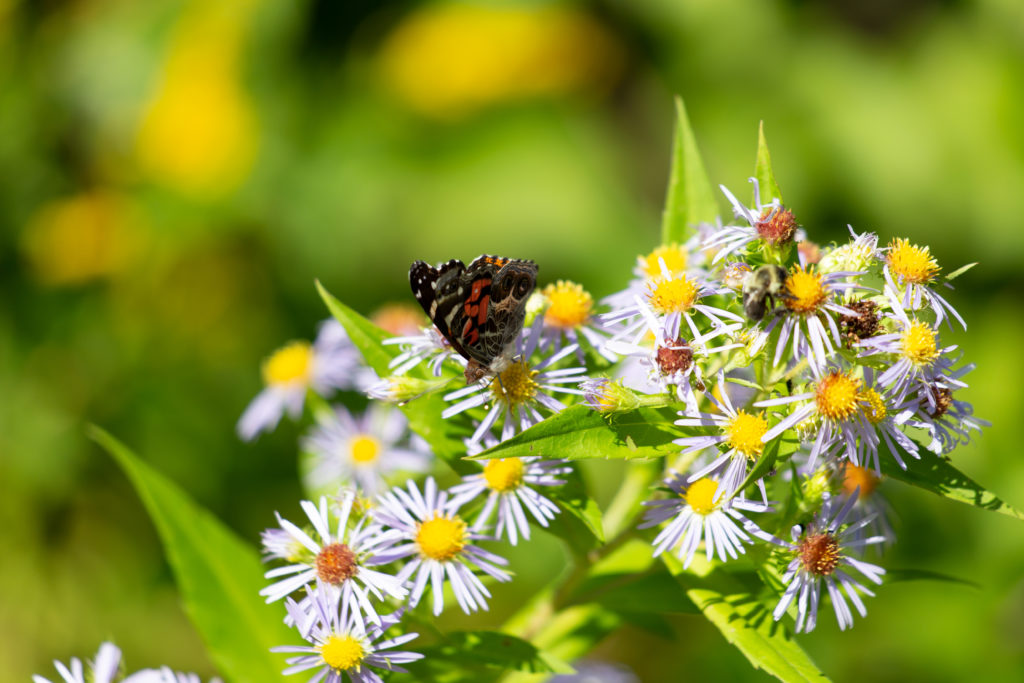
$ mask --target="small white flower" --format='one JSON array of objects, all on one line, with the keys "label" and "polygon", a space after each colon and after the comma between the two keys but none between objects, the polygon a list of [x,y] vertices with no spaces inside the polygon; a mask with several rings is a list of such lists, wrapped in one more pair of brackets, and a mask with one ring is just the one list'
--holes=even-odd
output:
[{"label": "small white flower", "polygon": [[[326,497],[320,497],[319,508],[309,501],[302,501],[301,505],[320,540],[316,541],[302,529],[277,515],[282,530],[307,551],[297,557],[287,556],[291,564],[266,571],[265,578],[279,580],[259,592],[269,603],[279,600],[315,582],[354,613],[363,612],[372,623],[380,623],[380,618],[369,597],[383,600],[385,595],[404,600],[407,593],[402,579],[370,568],[390,562],[387,550],[401,538],[397,532],[388,532],[362,518],[349,528],[350,517],[355,499],[354,491],[346,491],[341,497],[336,526],[332,534]],[[275,546],[265,548],[270,557],[281,557],[280,548],[283,540],[277,533],[272,536]],[[299,603],[301,608],[311,609],[310,602],[307,597]]]},{"label": "small white flower", "polygon": [[844,592],[862,617],[866,616],[866,609],[859,593],[874,596],[872,592],[844,570],[854,569],[875,584],[881,584],[885,569],[850,556],[847,551],[885,541],[883,536],[855,539],[856,532],[871,522],[870,516],[840,530],[857,499],[857,494],[847,498],[843,506],[836,512],[837,498],[827,497],[821,510],[805,530],[798,526],[792,528],[792,542],[775,541],[795,554],[782,578],[787,587],[773,613],[774,620],[779,621],[793,601],[797,601],[796,632],[809,632],[815,629],[822,583],[827,588],[841,631],[853,626],[853,616],[844,596]]},{"label": "small white flower", "polygon": [[427,478],[422,495],[414,482],[408,482],[407,491],[397,487],[379,497],[379,505],[373,510],[374,518],[400,536],[404,542],[389,549],[380,559],[392,562],[407,557],[413,558],[400,570],[398,577],[403,580],[416,578],[409,597],[409,607],[416,607],[430,582],[433,594],[433,613],[438,616],[444,609],[443,585],[446,577],[460,606],[466,614],[481,609],[486,610],[490,594],[473,570],[477,569],[499,581],[509,581],[511,575],[494,565],[507,565],[507,560],[480,548],[473,542],[487,538],[470,530],[458,513],[458,501],[449,501],[447,492],[438,492],[434,478]]},{"label": "small white flower", "polygon": [[262,432],[274,429],[286,411],[293,420],[301,415],[307,390],[311,390],[324,397],[330,396],[336,389],[349,389],[366,382],[365,369],[360,366],[361,355],[351,343],[340,323],[332,319],[322,324],[316,340],[312,345],[303,341],[291,342],[276,351],[263,362],[262,371],[265,387],[247,407],[236,425],[237,432],[242,441],[250,441]]},{"label": "small white flower", "polygon": [[423,658],[423,654],[393,649],[416,638],[418,633],[408,633],[380,642],[383,633],[398,622],[400,615],[385,615],[377,625],[365,625],[357,612],[349,611],[347,603],[334,602],[325,590],[308,593],[306,600],[312,607],[307,610],[289,598],[285,603],[291,619],[297,624],[301,635],[311,645],[303,646],[282,646],[271,648],[272,652],[294,653],[298,655],[287,659],[288,667],[282,672],[287,675],[318,669],[309,682],[343,683],[347,677],[355,683],[382,683],[383,679],[369,667],[388,671],[407,672],[400,666]]},{"label": "small white flower", "polygon": [[535,487],[563,485],[564,481],[557,477],[571,473],[571,468],[563,461],[543,461],[538,457],[524,458],[492,459],[486,462],[483,472],[463,477],[463,482],[449,489],[453,504],[463,505],[487,491],[487,498],[472,527],[474,531],[480,531],[488,524],[496,509],[498,517],[495,536],[500,539],[504,534],[512,545],[516,545],[519,536],[529,541],[531,529],[523,508],[543,527],[547,527],[559,510],[557,505],[537,491]]},{"label": "small white flower", "polygon": [[305,479],[307,489],[317,491],[336,488],[353,480],[367,496],[373,496],[385,488],[387,476],[402,471],[420,473],[430,469],[431,457],[427,445],[417,436],[408,432],[406,419],[400,411],[378,403],[372,403],[362,416],[353,416],[344,406],[338,406],[331,418],[324,418],[302,442],[303,449],[313,455],[314,459]]},{"label": "small white flower", "polygon": [[675,475],[664,483],[677,495],[669,499],[643,503],[648,507],[641,528],[652,527],[671,520],[654,540],[654,555],[658,556],[663,552],[677,546],[678,557],[683,560],[684,568],[689,567],[701,542],[705,544],[706,557],[709,562],[715,553],[722,562],[746,552],[743,544],[753,544],[752,537],[771,542],[772,537],[743,515],[741,511],[760,512],[770,511],[769,506],[737,497],[721,500],[715,495],[719,484],[714,478],[703,478],[689,484],[681,475]]},{"label": "small white flower", "polygon": [[[116,646],[109,642],[104,642],[100,647],[94,660],[91,665],[89,679],[90,683],[111,683],[118,672],[121,661],[121,651]],[[61,662],[55,660],[54,665],[65,683],[85,683],[86,679],[83,665],[80,659],[73,657],[70,661],[70,666],[66,666]],[[33,675],[33,683],[51,683],[50,679],[37,675]]]}]

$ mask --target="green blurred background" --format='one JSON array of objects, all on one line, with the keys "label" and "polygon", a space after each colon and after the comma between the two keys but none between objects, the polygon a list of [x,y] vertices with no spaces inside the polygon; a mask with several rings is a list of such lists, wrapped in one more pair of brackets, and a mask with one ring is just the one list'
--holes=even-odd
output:
[{"label": "green blurred background", "polygon": [[[408,301],[407,264],[495,253],[538,260],[542,282],[574,278],[600,297],[624,285],[634,256],[656,244],[677,92],[684,96],[711,178],[747,198],[759,120],[764,120],[782,192],[813,240],[843,239],[847,225],[928,244],[945,270],[981,261],[950,296],[970,326],[952,337],[979,366],[965,395],[994,427],[952,456],[959,467],[1018,507],[1024,507],[1024,459],[1012,428],[1020,422],[1022,309],[1024,150],[1024,6],[1018,0],[792,1],[738,0],[460,3],[364,0],[0,0],[0,608],[0,681],[24,681],[34,672],[53,675],[50,659],[92,655],[103,638],[121,645],[131,668],[165,664],[210,675],[213,669],[183,612],[153,528],[123,475],[83,434],[87,421],[107,427],[254,543],[276,510],[295,517],[299,495],[292,423],[248,446],[235,440],[234,422],[259,387],[259,360],[286,340],[311,337],[326,312],[312,286],[316,277],[345,302],[367,313],[388,301]],[[899,542],[884,564],[943,572],[977,582],[981,588],[927,582],[884,585],[852,632],[839,634],[830,615],[802,644],[835,680],[1024,680],[1024,528],[1019,521],[939,500],[889,481],[882,486],[895,508]],[[671,640],[626,627],[604,643],[595,656],[626,662],[646,681],[761,679],[711,626],[694,617],[676,619]],[[496,626],[528,592],[561,569],[555,541],[544,538],[512,558],[518,582],[498,589],[492,613],[451,625]],[[618,477],[614,463],[588,469],[606,496]]]}]

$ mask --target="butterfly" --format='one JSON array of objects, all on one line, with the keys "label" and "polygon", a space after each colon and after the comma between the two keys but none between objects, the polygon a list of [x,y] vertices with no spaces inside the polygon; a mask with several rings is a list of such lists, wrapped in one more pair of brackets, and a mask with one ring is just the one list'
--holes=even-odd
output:
[{"label": "butterfly", "polygon": [[517,338],[523,326],[526,302],[535,287],[538,268],[533,261],[482,255],[466,266],[459,260],[454,259],[435,267],[417,260],[410,267],[409,276],[413,294],[435,326],[456,351],[468,361],[464,374],[468,384],[479,381],[489,374],[499,374],[511,364]]}]

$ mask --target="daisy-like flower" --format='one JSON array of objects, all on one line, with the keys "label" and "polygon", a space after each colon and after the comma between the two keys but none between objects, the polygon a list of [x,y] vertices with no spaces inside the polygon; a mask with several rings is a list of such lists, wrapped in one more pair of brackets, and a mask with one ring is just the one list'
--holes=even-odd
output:
[{"label": "daisy-like flower", "polygon": [[462,505],[487,492],[486,501],[471,528],[477,532],[482,531],[497,510],[496,538],[506,537],[512,545],[516,545],[519,537],[530,540],[530,527],[524,509],[543,527],[547,527],[559,510],[556,504],[538,492],[535,488],[563,485],[565,481],[557,477],[571,473],[571,468],[563,461],[544,461],[537,457],[488,460],[484,465],[483,472],[463,477],[463,482],[449,489],[453,504]]},{"label": "daisy-like flower", "polygon": [[[935,311],[937,327],[945,318],[948,325],[948,317],[953,316],[965,330],[967,325],[957,311],[931,287],[941,269],[930,253],[929,248],[911,244],[907,239],[899,238],[891,241],[887,248],[883,271],[887,284],[895,291],[902,292],[902,308],[913,311],[921,309],[925,303]],[[946,281],[945,286],[953,290],[952,285]]]},{"label": "daisy-like flower", "polygon": [[[688,477],[690,483],[714,473],[721,475],[715,495],[715,502],[724,495],[729,496],[738,490],[746,476],[748,464],[756,461],[763,454],[765,445],[763,438],[770,427],[763,414],[757,414],[735,409],[724,386],[724,375],[718,375],[722,398],[721,402],[709,393],[705,394],[718,412],[714,413],[700,413],[692,417],[680,412],[681,419],[676,421],[678,425],[692,427],[717,427],[720,433],[681,438],[674,441],[685,448],[681,454],[685,455],[716,447],[728,448],[708,464]],[[767,505],[767,496],[763,479],[757,481],[763,500]]]},{"label": "daisy-like flower", "polygon": [[581,336],[597,351],[609,361],[614,361],[618,358],[604,347],[611,332],[593,312],[594,305],[593,298],[581,285],[568,281],[560,280],[555,283],[547,285],[541,292],[548,304],[543,314],[544,322],[540,347],[543,352],[551,348],[558,351],[565,342],[577,345],[576,354],[579,361],[584,362],[583,350],[579,345]]},{"label": "daisy-like flower", "polygon": [[851,237],[850,241],[829,251],[820,259],[818,266],[820,271],[826,273],[845,271],[852,272],[867,271],[881,260],[881,252],[878,247],[878,236],[868,231],[858,235],[849,224],[848,228]]},{"label": "daisy-like flower", "polygon": [[[121,650],[109,642],[104,642],[100,647],[95,658],[91,664],[89,679],[90,683],[111,683],[117,674],[121,663]],[[64,683],[85,683],[86,679],[83,665],[80,659],[73,657],[70,661],[70,666],[66,666],[62,662],[54,660],[54,664]],[[39,675],[33,675],[33,683],[51,683],[50,679],[45,678]]]},{"label": "daisy-like flower", "polygon": [[389,549],[383,559],[393,561],[408,557],[412,558],[397,575],[402,581],[416,577],[409,598],[409,607],[415,607],[422,598],[429,582],[433,593],[433,613],[438,616],[444,609],[444,584],[446,576],[460,607],[467,613],[486,608],[490,593],[473,571],[477,569],[499,581],[508,581],[512,576],[496,565],[507,565],[507,560],[480,548],[473,542],[487,538],[469,529],[458,513],[458,502],[449,500],[447,492],[439,492],[433,477],[427,479],[422,495],[413,481],[408,482],[407,491],[397,487],[379,497],[379,504],[372,513],[379,522],[397,533],[403,542]]},{"label": "daisy-like flower", "polygon": [[879,436],[884,443],[888,451],[903,470],[908,469],[900,453],[905,453],[916,459],[920,458],[919,451],[916,443],[904,434],[900,428],[907,420],[910,414],[908,409],[914,400],[898,400],[875,381],[875,373],[871,368],[863,367],[864,381],[859,393],[860,410],[868,426],[874,429],[875,438],[861,434],[858,441],[858,456],[852,461],[853,465],[873,465],[875,473],[880,475],[879,450]]},{"label": "daisy-like flower", "polygon": [[744,544],[753,544],[753,537],[770,542],[773,537],[762,530],[741,512],[770,512],[770,506],[736,497],[723,499],[715,495],[720,482],[712,478],[702,478],[689,484],[682,475],[676,475],[664,482],[676,496],[669,499],[643,503],[648,507],[641,528],[652,527],[671,520],[654,540],[654,557],[678,545],[677,553],[685,568],[690,565],[701,542],[705,544],[706,557],[709,561],[716,554],[722,562],[745,553]]},{"label": "daisy-like flower", "polygon": [[[383,530],[375,524],[367,524],[367,517],[362,517],[349,529],[349,522],[355,500],[354,491],[345,491],[341,497],[335,530],[332,534],[326,497],[320,497],[319,508],[309,501],[302,501],[301,505],[320,540],[316,540],[296,525],[276,515],[281,529],[305,549],[298,555],[283,555],[291,563],[266,572],[265,579],[279,579],[259,592],[269,603],[279,600],[315,582],[334,600],[338,600],[354,613],[363,612],[372,623],[380,623],[380,617],[368,596],[381,600],[387,595],[402,600],[407,594],[403,579],[370,568],[391,562],[390,547],[400,539],[400,534]],[[269,557],[282,557],[282,551],[288,552],[283,539],[278,533],[270,537],[274,544],[264,548]],[[307,596],[298,604],[308,611],[312,604]]]},{"label": "daisy-like flower", "polygon": [[877,447],[882,433],[898,462],[906,468],[892,442],[895,441],[916,456],[916,449],[911,441],[898,432],[891,421],[885,422],[890,413],[886,399],[874,388],[865,389],[865,382],[854,376],[854,371],[831,368],[813,382],[809,391],[755,403],[754,407],[772,407],[792,403],[804,402],[761,436],[765,444],[795,426],[811,433],[817,430],[806,467],[813,471],[820,456],[830,456],[837,452],[855,465],[863,465],[862,457],[873,455],[877,469]]},{"label": "daisy-like flower", "polygon": [[395,337],[382,341],[386,345],[402,345],[402,350],[389,364],[389,369],[396,375],[403,375],[424,361],[435,377],[441,377],[443,363],[450,359],[464,367],[467,361],[460,356],[438,330],[435,326],[423,327],[419,334]]},{"label": "daisy-like flower", "polygon": [[866,517],[845,528],[841,527],[858,499],[856,495],[847,498],[844,505],[836,511],[838,498],[827,497],[822,508],[805,530],[795,525],[792,530],[792,542],[775,541],[794,554],[782,578],[787,587],[773,613],[774,619],[779,621],[795,599],[797,605],[796,632],[809,632],[815,629],[822,583],[827,588],[841,631],[853,626],[853,617],[846,600],[847,596],[862,617],[866,616],[866,609],[859,593],[874,596],[871,591],[848,574],[847,570],[855,570],[875,584],[881,584],[885,569],[852,557],[848,552],[885,541],[882,536],[856,539],[857,532],[871,522],[871,517]]},{"label": "daisy-like flower", "polygon": [[778,327],[779,333],[773,364],[778,366],[787,347],[792,346],[792,358],[807,357],[812,371],[818,374],[826,365],[834,350],[832,342],[839,346],[841,342],[834,315],[857,315],[857,312],[835,302],[836,296],[859,286],[846,280],[859,273],[843,271],[824,274],[817,271],[814,266],[806,267],[800,265],[791,270],[785,282],[785,295],[779,297],[783,314],[774,317],[765,329],[769,334]]},{"label": "daisy-like flower", "polygon": [[906,422],[910,426],[926,429],[932,439],[926,448],[937,454],[947,453],[960,444],[969,443],[972,432],[992,425],[988,421],[975,417],[973,407],[970,403],[955,398],[955,392],[968,386],[961,378],[976,367],[973,363],[953,369],[959,359],[939,358],[927,376],[920,379],[917,392],[908,396],[908,403],[913,416]]},{"label": "daisy-like flower", "polygon": [[[622,325],[621,331],[615,336],[615,340],[630,339],[633,344],[639,343],[649,330],[663,325],[668,328],[679,330],[684,319],[691,335],[697,338],[701,333],[695,314],[699,313],[710,322],[713,329],[723,328],[727,326],[723,318],[742,323],[745,319],[729,311],[699,302],[703,297],[722,292],[702,282],[695,276],[684,274],[672,274],[665,269],[662,275],[647,282],[646,291],[641,295],[634,295],[632,302],[602,316],[602,320],[609,325]],[[651,325],[651,319],[657,319],[660,323]],[[609,342],[609,348],[614,351],[614,346]]]},{"label": "daisy-like flower", "polygon": [[616,309],[632,305],[635,295],[642,294],[648,281],[661,276],[666,272],[673,276],[687,274],[702,276],[706,273],[701,266],[704,260],[703,255],[700,251],[700,236],[696,234],[683,245],[676,242],[658,246],[648,254],[637,256],[633,271],[634,277],[623,290],[609,295],[603,299],[602,303]]},{"label": "daisy-like flower", "polygon": [[879,384],[890,389],[894,394],[902,398],[910,387],[913,380],[925,377],[938,359],[945,354],[955,350],[957,346],[939,347],[938,331],[926,322],[910,317],[892,288],[886,287],[885,292],[891,307],[893,320],[896,327],[896,332],[876,335],[860,341],[857,346],[864,350],[862,355],[889,354],[896,360],[878,379]]},{"label": "daisy-like flower", "polygon": [[302,442],[303,449],[314,455],[314,461],[305,478],[307,487],[312,490],[332,489],[354,480],[367,496],[374,496],[386,487],[385,477],[398,471],[425,472],[430,468],[430,455],[426,445],[419,437],[409,434],[406,419],[400,411],[377,403],[371,403],[363,416],[353,416],[346,408],[339,406],[331,418],[322,420]]},{"label": "daisy-like flower", "polygon": [[742,252],[752,242],[759,240],[775,248],[792,242],[797,234],[797,225],[792,212],[781,205],[777,198],[767,205],[760,201],[759,185],[757,179],[752,177],[750,181],[754,186],[755,204],[754,208],[745,207],[725,186],[719,186],[732,205],[735,217],[744,219],[749,225],[745,226],[726,225],[708,236],[704,242],[704,247],[716,251],[712,262],[717,263],[731,254]]},{"label": "daisy-like flower", "polygon": [[[736,343],[711,348],[707,343],[720,335],[732,333],[739,325],[714,327],[708,333],[685,340],[680,330],[681,319],[677,316],[659,320],[649,311],[643,309],[641,316],[645,326],[634,342],[611,341],[608,346],[627,360],[622,369],[622,378],[625,385],[647,393],[663,393],[673,386],[679,400],[687,403],[688,411],[696,411],[696,401],[691,382],[703,383],[699,358],[740,346]],[[646,340],[648,334],[654,337],[654,345],[647,345]],[[630,366],[629,360],[637,361]]]},{"label": "daisy-like flower", "polygon": [[292,342],[280,348],[264,361],[262,371],[265,387],[247,407],[236,425],[237,433],[242,440],[251,441],[261,432],[274,429],[286,411],[293,420],[301,415],[307,390],[311,390],[322,396],[328,397],[337,389],[348,389],[356,386],[357,381],[365,381],[360,364],[360,354],[351,343],[339,322],[329,319],[321,327],[316,340],[312,345],[303,341]]},{"label": "daisy-like flower", "polygon": [[355,683],[383,683],[383,678],[371,668],[388,671],[407,672],[400,666],[423,658],[423,654],[393,649],[409,642],[417,637],[418,633],[407,633],[384,641],[380,640],[384,633],[398,622],[400,616],[388,615],[382,618],[379,624],[367,626],[357,612],[351,611],[346,603],[333,601],[325,591],[320,590],[308,594],[306,599],[312,607],[308,611],[289,598],[286,605],[290,618],[298,625],[302,637],[311,644],[304,646],[282,646],[271,648],[272,652],[297,653],[286,660],[288,667],[282,672],[287,675],[318,669],[309,683],[344,683],[346,677]]},{"label": "daisy-like flower", "polygon": [[472,450],[477,449],[501,417],[502,423],[500,441],[504,440],[542,420],[541,408],[548,412],[560,412],[565,406],[549,393],[583,395],[583,391],[575,387],[562,386],[566,384],[577,384],[585,378],[586,367],[552,368],[560,361],[573,354],[578,346],[573,343],[535,363],[530,360],[538,346],[543,320],[538,317],[525,342],[521,339],[520,361],[514,362],[489,383],[475,383],[445,395],[444,400],[456,402],[441,413],[445,419],[491,402],[491,407],[466,444]]}]

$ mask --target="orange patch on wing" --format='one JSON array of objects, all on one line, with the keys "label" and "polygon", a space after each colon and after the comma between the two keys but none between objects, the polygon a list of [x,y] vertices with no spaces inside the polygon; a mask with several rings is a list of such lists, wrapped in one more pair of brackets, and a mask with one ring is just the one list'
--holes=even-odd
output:
[{"label": "orange patch on wing", "polygon": [[473,326],[473,319],[467,319],[461,334],[462,339],[468,344],[475,344],[479,338],[479,329]]},{"label": "orange patch on wing", "polygon": [[489,295],[486,295],[480,300],[479,311],[477,318],[477,324],[482,325],[485,323],[486,319],[490,300]]}]

